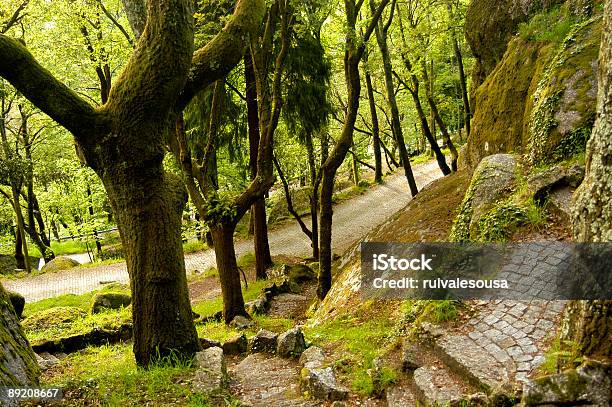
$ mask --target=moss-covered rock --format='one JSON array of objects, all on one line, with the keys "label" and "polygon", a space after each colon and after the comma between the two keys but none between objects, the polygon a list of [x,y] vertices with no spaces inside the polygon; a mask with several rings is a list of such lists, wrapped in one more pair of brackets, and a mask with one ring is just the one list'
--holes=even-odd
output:
[{"label": "moss-covered rock", "polygon": [[73,268],[79,266],[80,264],[79,262],[67,257],[61,256],[57,257],[42,267],[41,271],[46,272],[53,272],[65,270]]},{"label": "moss-covered rock", "polygon": [[612,366],[596,362],[588,362],[577,369],[564,372],[559,374],[548,376],[526,383],[521,406],[559,406],[563,405],[608,406],[612,392]]},{"label": "moss-covered rock", "polygon": [[[37,385],[39,381],[40,371],[34,354],[24,334],[14,311],[8,295],[0,284],[0,386],[20,386]],[[0,394],[0,405],[5,406],[17,405],[7,400],[3,400]]]},{"label": "moss-covered rock", "polygon": [[131,296],[127,294],[118,292],[103,292],[95,295],[92,300],[91,311],[92,314],[96,314],[101,312],[107,309],[112,309],[114,310],[129,306],[131,303]]},{"label": "moss-covered rock", "polygon": [[466,16],[466,38],[477,61],[473,78],[473,88],[477,88],[494,69],[506,53],[508,42],[516,32],[519,24],[528,20],[530,16],[539,11],[549,9],[565,1],[563,0],[472,0],[469,5]]},{"label": "moss-covered rock", "polygon": [[584,152],[594,124],[597,93],[597,64],[602,26],[601,18],[597,17],[575,25],[562,43],[553,51],[552,56],[545,69],[534,81],[535,88],[526,106],[523,135],[527,142],[526,151],[530,162],[534,164],[557,162],[578,153]]},{"label": "moss-covered rock", "polygon": [[[473,93],[474,113],[470,138],[460,157],[461,165],[471,169],[475,168],[483,157],[499,153],[525,154],[533,165],[559,161],[584,151],[594,121],[597,86],[596,68],[601,34],[601,15],[597,14],[591,18],[570,16],[564,11],[567,5],[563,9],[544,7],[547,13],[537,15],[525,26],[521,26],[521,34],[512,37],[516,32],[516,28],[512,32],[502,57],[497,61],[492,54],[483,60],[489,61],[483,72],[491,70],[480,82],[474,78],[474,84],[482,83]],[[476,27],[467,31],[478,30],[478,24],[471,22]],[[480,38],[488,45],[489,37]],[[484,31],[490,21],[486,19]],[[547,27],[554,22],[557,26]],[[531,10],[525,15],[533,15]],[[509,11],[496,11],[503,14]]]},{"label": "moss-covered rock", "polygon": [[88,314],[81,309],[76,307],[54,307],[35,313],[22,321],[25,331],[38,331],[53,327],[53,328],[58,329],[69,326],[72,323],[86,316]]},{"label": "moss-covered rock", "polygon": [[20,294],[12,291],[8,291],[8,293],[9,299],[11,303],[18,318],[22,318],[23,311],[25,306],[25,298]]},{"label": "moss-covered rock", "polygon": [[506,154],[496,154],[483,159],[473,174],[472,180],[461,205],[450,235],[451,241],[460,242],[474,240],[480,232],[481,222],[487,222],[487,216],[491,216],[499,203],[504,201],[515,189],[518,163],[514,156]]}]

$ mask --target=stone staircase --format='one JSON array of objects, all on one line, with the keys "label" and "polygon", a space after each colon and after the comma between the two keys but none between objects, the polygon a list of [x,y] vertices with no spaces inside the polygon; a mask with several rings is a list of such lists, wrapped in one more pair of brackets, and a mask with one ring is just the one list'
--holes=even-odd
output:
[{"label": "stone staircase", "polygon": [[459,329],[448,332],[434,326],[426,326],[424,336],[428,338],[431,345],[427,347],[407,342],[404,346],[403,363],[407,380],[400,386],[387,390],[387,406],[393,407],[420,405],[429,406],[482,406],[489,400],[511,395],[522,386],[544,361],[544,354],[549,346],[549,339],[554,337],[565,303],[561,301],[500,301],[475,303],[478,313]]}]

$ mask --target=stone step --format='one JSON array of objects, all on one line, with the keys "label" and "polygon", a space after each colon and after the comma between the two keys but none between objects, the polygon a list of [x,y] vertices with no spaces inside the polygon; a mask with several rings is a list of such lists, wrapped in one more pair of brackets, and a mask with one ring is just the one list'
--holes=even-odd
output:
[{"label": "stone step", "polygon": [[434,348],[439,358],[455,373],[480,390],[487,392],[499,387],[503,384],[509,382],[508,372],[507,368],[501,363],[490,353],[486,351],[468,336],[460,335],[453,335],[449,336],[444,336],[436,341]]},{"label": "stone step", "polygon": [[415,370],[413,375],[416,394],[419,400],[426,406],[459,406],[470,392],[469,386],[455,377],[446,369],[433,366],[424,366]]}]

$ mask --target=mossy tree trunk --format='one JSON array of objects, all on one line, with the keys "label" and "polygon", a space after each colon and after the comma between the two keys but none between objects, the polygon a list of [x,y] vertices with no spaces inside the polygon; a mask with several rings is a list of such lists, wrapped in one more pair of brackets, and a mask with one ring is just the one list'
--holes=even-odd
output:
[{"label": "mossy tree trunk", "polygon": [[322,166],[322,175],[320,209],[320,254],[319,258],[320,268],[317,293],[320,300],[324,299],[331,288],[332,282],[331,264],[332,260],[332,225],[333,215],[332,200],[335,177],[338,169],[342,164],[353,142],[353,135],[359,107],[361,87],[359,65],[365,51],[366,44],[373,33],[384,9],[388,4],[390,0],[382,0],[373,14],[368,26],[360,37],[357,33],[356,27],[360,9],[363,3],[352,0],[345,0],[345,8],[347,28],[345,57],[344,58],[345,78],[348,96],[346,114],[341,134],[334,147]]},{"label": "mossy tree trunk", "polygon": [[15,244],[14,257],[16,261],[16,269],[26,269],[25,256],[23,250],[22,236],[22,232],[18,226],[15,226]]},{"label": "mossy tree trunk", "polygon": [[[575,240],[579,242],[612,242],[612,74],[612,0],[607,0],[605,5],[604,20],[605,27],[601,45],[599,64],[599,89],[597,118],[593,132],[587,146],[586,175],[583,183],[575,194],[575,203],[572,216]],[[612,359],[612,301],[574,301],[568,305],[566,316],[566,339],[572,340],[578,344],[581,351],[586,356]]]},{"label": "mossy tree trunk", "polygon": [[134,348],[137,364],[147,366],[162,356],[175,352],[181,357],[190,357],[200,348],[189,303],[181,238],[181,215],[187,198],[181,181],[163,171],[163,162],[166,142],[174,131],[176,119],[195,94],[225,75],[241,60],[249,33],[257,29],[263,16],[264,4],[263,0],[240,0],[232,17],[221,32],[208,44],[195,52],[192,2],[188,0],[148,0],[147,5],[147,20],[135,50],[124,70],[112,87],[107,103],[99,108],[94,108],[56,79],[36,61],[19,41],[0,34],[0,75],[13,84],[26,98],[73,134],[86,162],[100,177],[107,191],[117,222],[125,251],[133,298]]}]

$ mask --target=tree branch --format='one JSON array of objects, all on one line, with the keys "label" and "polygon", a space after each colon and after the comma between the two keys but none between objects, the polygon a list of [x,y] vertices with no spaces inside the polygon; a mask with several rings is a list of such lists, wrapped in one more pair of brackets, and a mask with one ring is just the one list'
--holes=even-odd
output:
[{"label": "tree branch", "polygon": [[90,105],[57,79],[47,70],[41,66],[21,43],[4,35],[0,35],[0,75],[6,79],[30,101],[54,120],[72,133],[75,137],[88,138],[100,133],[101,127],[107,125],[100,114]]},{"label": "tree branch", "polygon": [[104,5],[102,0],[99,0],[99,5],[102,11],[121,32],[125,37],[130,45],[131,45],[134,49],[135,45],[134,41],[126,30],[118,21],[106,8]]},{"label": "tree branch", "polygon": [[266,9],[264,0],[238,0],[235,11],[231,19],[219,34],[214,37],[210,42],[194,54],[191,67],[185,87],[179,99],[177,109],[182,110],[198,92],[227,75],[244,56],[244,50],[248,43],[248,36],[259,28],[261,22]]}]

